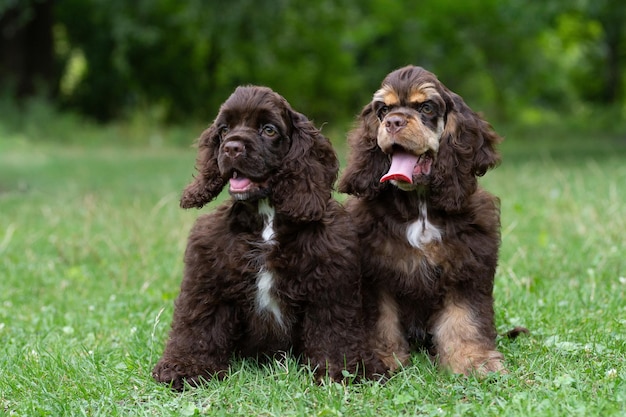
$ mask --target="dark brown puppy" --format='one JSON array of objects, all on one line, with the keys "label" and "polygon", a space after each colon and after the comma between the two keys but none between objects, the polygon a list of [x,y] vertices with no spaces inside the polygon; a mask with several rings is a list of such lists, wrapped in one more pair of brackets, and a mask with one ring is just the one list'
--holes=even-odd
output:
[{"label": "dark brown puppy", "polygon": [[408,66],[390,73],[358,119],[358,125],[349,135],[350,154],[348,164],[339,184],[340,191],[354,195],[347,204],[360,235],[366,309],[370,316],[368,325],[377,330],[374,339],[377,354],[391,370],[408,361],[410,345],[427,343],[442,366],[456,373],[485,373],[504,370],[503,357],[496,349],[492,291],[500,241],[499,200],[479,187],[476,179],[501,160],[494,146],[502,140],[487,123],[471,110],[458,95],[450,91],[431,73],[419,67]]},{"label": "dark brown puppy", "polygon": [[180,294],[176,302],[171,332],[163,356],[153,370],[154,378],[179,390],[187,383],[196,386],[201,378],[224,377],[233,356],[261,357],[291,350],[314,368],[317,377],[343,378],[343,370],[361,376],[384,371],[384,366],[368,348],[363,318],[357,236],[343,207],[331,198],[332,187],[338,173],[338,161],[330,143],[305,116],[293,110],[284,98],[268,88],[250,86],[238,88],[222,106],[215,121],[200,137],[197,164],[198,176],[184,191],[181,202],[183,208],[201,207],[217,196],[227,182],[232,199],[209,214],[201,216],[191,230],[185,255],[185,270]]}]

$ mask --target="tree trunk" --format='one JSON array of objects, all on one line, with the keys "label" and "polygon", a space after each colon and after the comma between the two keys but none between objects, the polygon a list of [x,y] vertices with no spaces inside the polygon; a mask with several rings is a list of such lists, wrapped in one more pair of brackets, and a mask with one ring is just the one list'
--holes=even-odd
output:
[{"label": "tree trunk", "polygon": [[603,76],[604,82],[601,98],[604,103],[609,104],[614,104],[620,101],[623,96],[623,81],[622,76],[624,60],[626,57],[626,8],[624,7],[623,0],[608,0],[594,4],[597,9],[593,15],[597,18],[601,25],[604,33],[604,46],[606,54],[605,67]]},{"label": "tree trunk", "polygon": [[604,91],[603,96],[604,103],[613,104],[620,100],[622,91],[622,50],[621,27],[609,27],[605,26],[605,44],[607,56]]},{"label": "tree trunk", "polygon": [[53,24],[53,10],[54,0],[46,0],[40,1],[33,0],[21,2],[5,11],[0,17],[0,88],[9,90],[14,96],[21,98],[39,94],[52,95],[56,93],[56,74],[52,28]]}]

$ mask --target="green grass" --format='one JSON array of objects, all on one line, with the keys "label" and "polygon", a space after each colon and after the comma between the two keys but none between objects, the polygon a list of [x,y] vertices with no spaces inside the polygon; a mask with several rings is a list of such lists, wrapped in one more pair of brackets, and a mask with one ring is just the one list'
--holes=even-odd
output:
[{"label": "green grass", "polygon": [[[177,201],[181,188],[190,180],[195,154],[193,148],[168,146],[168,138],[148,146],[115,146],[123,142],[124,130],[107,129],[96,135],[91,128],[76,132],[65,144],[52,145],[32,134],[0,133],[0,415],[40,416],[51,415],[127,416],[132,415],[349,416],[609,416],[626,414],[626,278],[624,237],[626,233],[626,154],[623,140],[589,137],[587,141],[547,136],[545,140],[508,138],[503,147],[504,163],[482,180],[484,186],[502,198],[503,243],[495,290],[497,327],[501,333],[517,325],[527,326],[533,333],[513,341],[498,339],[498,348],[505,354],[510,374],[482,381],[439,373],[422,354],[414,354],[412,365],[384,383],[314,385],[310,373],[290,359],[261,367],[250,361],[236,362],[225,382],[211,381],[206,387],[179,394],[153,382],[150,373],[163,348],[181,278],[182,255],[188,230],[199,212],[179,210]],[[98,135],[97,146],[81,145],[81,136]]]}]

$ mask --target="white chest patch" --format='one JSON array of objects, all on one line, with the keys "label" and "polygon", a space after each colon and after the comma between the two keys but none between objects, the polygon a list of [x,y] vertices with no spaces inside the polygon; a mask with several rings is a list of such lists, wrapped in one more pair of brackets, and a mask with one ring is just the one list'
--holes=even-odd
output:
[{"label": "white chest patch", "polygon": [[426,205],[421,203],[420,208],[420,218],[409,225],[406,231],[406,236],[409,244],[415,248],[422,249],[428,244],[434,241],[441,241],[442,233],[437,227],[428,221]]},{"label": "white chest patch", "polygon": [[258,213],[263,217],[264,223],[264,227],[262,232],[262,236],[265,242],[273,242],[274,234],[273,224],[275,212],[274,208],[270,206],[270,205],[267,199],[259,200],[258,207]]},{"label": "white chest patch", "polygon": [[[256,299],[256,305],[257,311],[261,314],[270,313],[273,317],[280,327],[285,327],[281,310],[279,305],[272,293],[273,288],[275,284],[275,280],[272,272],[262,267],[257,276],[256,284],[257,288]],[[267,200],[260,200],[258,206],[258,212],[263,217],[264,225],[262,233],[263,240],[267,243],[274,244],[274,232],[273,223],[275,212]]]},{"label": "white chest patch", "polygon": [[274,278],[271,272],[262,269],[257,276],[257,293],[256,298],[257,310],[261,313],[269,312],[274,318],[280,327],[284,327],[284,323],[280,307],[271,293],[274,283]]}]

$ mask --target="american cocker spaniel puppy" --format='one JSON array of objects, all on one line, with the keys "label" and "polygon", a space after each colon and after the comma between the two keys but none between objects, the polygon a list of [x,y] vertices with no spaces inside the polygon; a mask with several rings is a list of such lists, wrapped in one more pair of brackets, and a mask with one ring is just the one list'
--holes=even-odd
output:
[{"label": "american cocker spaniel puppy", "polygon": [[374,341],[376,353],[392,371],[400,364],[408,363],[410,346],[427,346],[440,365],[456,373],[481,375],[495,371],[504,371],[503,355],[497,351],[492,294],[500,240],[499,200],[478,186],[477,178],[498,164],[500,159],[495,147],[501,140],[488,123],[469,108],[461,97],[447,89],[433,74],[419,67],[409,66],[390,73],[360,115],[356,127],[349,135],[350,154],[347,166],[340,179],[339,190],[352,195],[347,204],[360,237],[366,310],[370,312],[368,323],[375,331]]},{"label": "american cocker spaniel puppy", "polygon": [[184,259],[185,265],[180,294],[176,300],[171,331],[162,357],[153,370],[154,378],[180,391],[186,384],[198,385],[201,379],[226,376],[232,357],[250,357],[262,359],[284,351],[292,351],[312,366],[318,379],[327,376],[334,380],[344,379],[344,370],[357,377],[385,372],[384,366],[368,347],[368,337],[364,327],[357,236],[346,212],[330,195],[338,172],[338,161],[331,144],[305,116],[293,110],[284,98],[266,87],[247,86],[237,88],[222,106],[214,122],[199,138],[196,166],[198,173],[193,182],[184,190],[181,200],[182,208],[201,207],[216,197],[227,183],[232,198],[210,213],[198,218],[190,233]]}]

